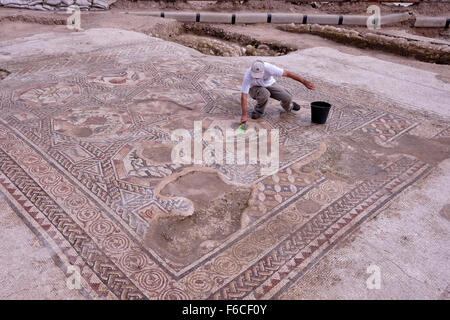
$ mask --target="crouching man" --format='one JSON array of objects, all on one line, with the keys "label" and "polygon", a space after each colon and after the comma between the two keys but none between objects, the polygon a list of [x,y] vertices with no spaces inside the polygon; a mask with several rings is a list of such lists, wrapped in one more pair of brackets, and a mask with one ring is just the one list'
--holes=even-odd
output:
[{"label": "crouching man", "polygon": [[280,77],[282,76],[291,78],[301,83],[307,88],[314,91],[314,84],[302,78],[298,75],[263,61],[257,59],[246,72],[242,83],[241,98],[242,113],[241,122],[243,123],[248,120],[247,109],[247,98],[248,94],[257,101],[257,105],[251,115],[252,119],[259,119],[264,113],[264,111],[270,97],[281,102],[281,106],[285,111],[289,112],[292,110],[297,111],[301,108],[298,104],[292,101],[292,95],[281,86],[277,84],[274,76]]}]

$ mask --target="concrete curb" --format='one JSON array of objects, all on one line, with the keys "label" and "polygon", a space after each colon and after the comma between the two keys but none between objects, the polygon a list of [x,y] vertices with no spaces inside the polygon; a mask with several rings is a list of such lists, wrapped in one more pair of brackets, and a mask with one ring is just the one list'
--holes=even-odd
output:
[{"label": "concrete curb", "polygon": [[442,27],[447,29],[450,25],[450,18],[440,17],[417,17],[415,22],[414,27],[432,27],[436,28]]},{"label": "concrete curb", "polygon": [[[359,25],[366,26],[369,16],[359,15],[327,15],[279,13],[223,13],[201,12],[197,13],[193,12],[122,12],[128,14],[144,16],[151,16],[176,19],[181,22],[194,22],[232,24],[249,24],[262,23],[285,24],[295,23],[298,24],[315,24],[338,25]],[[412,17],[407,13],[400,13],[382,16],[380,20],[381,25],[393,24],[406,21]]]}]

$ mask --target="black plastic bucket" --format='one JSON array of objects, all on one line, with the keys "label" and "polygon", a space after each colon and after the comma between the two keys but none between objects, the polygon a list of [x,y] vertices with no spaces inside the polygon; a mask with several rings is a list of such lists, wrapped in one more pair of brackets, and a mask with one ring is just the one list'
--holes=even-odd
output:
[{"label": "black plastic bucket", "polygon": [[311,103],[311,121],[314,123],[321,124],[325,124],[330,110],[331,106],[329,103],[321,101],[316,101]]}]

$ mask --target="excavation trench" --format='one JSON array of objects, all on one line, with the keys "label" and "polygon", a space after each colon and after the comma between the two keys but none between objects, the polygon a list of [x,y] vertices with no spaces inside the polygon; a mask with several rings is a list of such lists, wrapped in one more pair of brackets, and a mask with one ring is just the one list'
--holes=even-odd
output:
[{"label": "excavation trench", "polygon": [[175,42],[194,49],[208,55],[232,57],[230,56],[282,56],[296,50],[296,48],[287,46],[282,44],[271,41],[261,41],[243,34],[226,31],[219,27],[215,27],[208,24],[188,23],[184,23],[177,34],[172,34],[161,36],[163,39]]},{"label": "excavation trench", "polygon": [[359,32],[353,29],[347,28],[339,28],[332,26],[310,25],[281,25],[277,27],[278,30],[294,33],[318,35],[317,36],[347,45],[365,49],[381,50],[385,52],[393,53],[402,56],[409,56],[421,61],[440,64],[450,64],[449,46],[441,42],[432,40],[428,41],[419,41],[415,39],[411,39],[400,37],[393,35],[380,34],[373,32],[363,31]]},{"label": "excavation trench", "polygon": [[[233,32],[219,25],[192,23],[184,23],[178,28],[178,32],[161,38],[190,47],[208,55],[225,56],[282,56],[299,49],[286,41],[257,39],[241,31]],[[368,32],[359,32],[351,28],[339,28],[331,26],[292,24],[288,25],[278,25],[277,30],[293,33],[307,33],[350,46],[370,49],[381,50],[403,56],[409,56],[422,61],[441,64],[449,64],[448,45],[430,40],[430,42],[387,35]]]}]

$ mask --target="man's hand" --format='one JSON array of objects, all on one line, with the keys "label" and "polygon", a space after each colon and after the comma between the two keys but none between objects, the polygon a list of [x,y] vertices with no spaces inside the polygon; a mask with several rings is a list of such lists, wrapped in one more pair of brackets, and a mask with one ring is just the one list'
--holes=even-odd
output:
[{"label": "man's hand", "polygon": [[313,90],[315,89],[315,85],[311,82],[305,80],[303,83],[305,87],[309,89],[309,90]]}]

